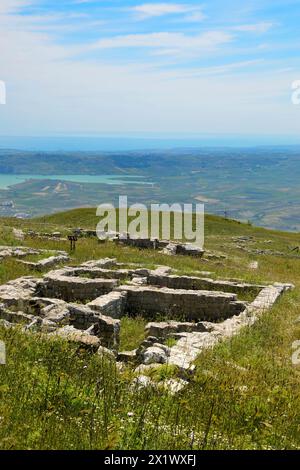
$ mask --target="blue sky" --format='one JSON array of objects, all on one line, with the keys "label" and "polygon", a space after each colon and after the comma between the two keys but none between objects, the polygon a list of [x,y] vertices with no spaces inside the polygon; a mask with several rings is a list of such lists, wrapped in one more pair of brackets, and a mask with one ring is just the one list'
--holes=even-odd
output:
[{"label": "blue sky", "polygon": [[62,135],[66,134],[91,135],[114,133],[125,135],[199,134],[248,135],[300,135],[300,108],[291,104],[291,83],[300,79],[300,2],[288,0],[219,0],[178,2],[174,1],[156,2],[148,1],[120,0],[0,0],[0,79],[7,83],[7,105],[0,107],[0,135]]}]

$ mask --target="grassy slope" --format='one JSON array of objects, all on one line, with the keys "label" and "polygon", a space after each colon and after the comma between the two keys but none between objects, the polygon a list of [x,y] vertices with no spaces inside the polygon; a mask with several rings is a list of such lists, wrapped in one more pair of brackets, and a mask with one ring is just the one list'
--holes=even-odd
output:
[{"label": "grassy slope", "polygon": [[[197,361],[197,373],[187,390],[172,398],[166,393],[152,390],[132,391],[129,385],[132,378],[130,369],[120,375],[111,364],[89,355],[62,341],[41,341],[37,336],[25,335],[16,330],[0,331],[0,338],[5,340],[8,354],[8,364],[0,367],[0,448],[49,448],[54,449],[84,448],[120,448],[124,449],[145,448],[203,448],[207,449],[218,448],[300,448],[299,414],[300,410],[299,377],[300,368],[291,364],[292,342],[300,338],[300,326],[294,321],[299,317],[300,295],[300,260],[270,256],[254,256],[238,250],[230,238],[241,234],[255,237],[252,247],[274,249],[289,253],[290,248],[300,244],[300,235],[268,231],[211,216],[206,219],[206,247],[228,253],[228,259],[221,262],[206,262],[180,257],[169,257],[153,252],[118,247],[108,243],[100,246],[95,240],[80,240],[72,263],[103,256],[114,256],[125,262],[145,262],[149,264],[167,264],[188,273],[199,269],[211,271],[220,276],[233,276],[255,281],[286,281],[295,283],[297,289],[287,295],[251,329],[246,329],[238,336],[201,355]],[[0,235],[0,244],[13,242],[8,226],[21,226],[46,231],[77,226],[94,228],[97,221],[94,209],[82,209],[31,221],[4,220]],[[7,260],[0,265],[0,280],[3,281],[30,273],[15,260]],[[135,335],[142,336],[143,322],[133,323],[125,318],[122,341],[124,347],[135,347]],[[68,244],[52,241],[29,240],[26,244],[34,247],[68,249]],[[258,271],[249,270],[248,263],[256,259],[260,262]],[[166,375],[175,373],[164,368],[159,374]]]}]

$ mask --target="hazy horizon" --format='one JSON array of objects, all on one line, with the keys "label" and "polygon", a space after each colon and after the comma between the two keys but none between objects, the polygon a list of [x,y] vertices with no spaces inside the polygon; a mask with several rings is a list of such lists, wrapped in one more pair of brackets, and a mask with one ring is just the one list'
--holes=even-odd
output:
[{"label": "hazy horizon", "polygon": [[98,136],[93,135],[87,136],[81,136],[72,135],[68,136],[0,136],[0,150],[43,151],[77,151],[81,152],[88,151],[133,151],[174,149],[179,150],[185,148],[197,149],[198,148],[228,148],[259,147],[263,146],[268,147],[277,147],[300,146],[300,136],[239,136],[229,135],[188,137],[186,136],[145,136],[147,135],[135,136],[112,135]]}]

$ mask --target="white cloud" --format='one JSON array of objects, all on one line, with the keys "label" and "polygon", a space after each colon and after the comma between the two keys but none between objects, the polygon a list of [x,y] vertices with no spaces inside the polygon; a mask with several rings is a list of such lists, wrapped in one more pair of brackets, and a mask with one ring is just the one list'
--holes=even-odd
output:
[{"label": "white cloud", "polygon": [[175,14],[182,13],[186,12],[186,6],[180,4],[158,3],[148,3],[133,7],[132,10],[140,15],[145,18],[150,17],[154,17],[161,16],[169,14]]},{"label": "white cloud", "polygon": [[264,33],[268,31],[274,26],[273,23],[269,22],[260,22],[262,23],[250,24],[240,25],[233,28],[235,31],[246,32],[260,33]]},{"label": "white cloud", "polygon": [[238,69],[247,68],[265,64],[263,59],[255,59],[257,60],[252,60],[236,62],[226,64],[222,65],[207,67],[200,67],[182,72],[178,74],[178,78],[193,78],[206,76],[227,75]]},{"label": "white cloud", "polygon": [[91,47],[95,48],[104,49],[127,48],[151,48],[161,50],[163,54],[170,52],[171,53],[183,51],[207,52],[233,40],[233,36],[231,34],[221,31],[209,31],[198,35],[193,36],[180,33],[162,32],[146,34],[136,34],[121,36],[100,40]]},{"label": "white cloud", "polygon": [[198,21],[203,19],[204,17],[199,7],[192,6],[187,4],[167,3],[145,3],[131,8],[132,11],[137,14],[139,19],[144,19],[174,14],[190,14],[191,21]]},{"label": "white cloud", "polygon": [[0,7],[0,15],[10,14],[16,12],[22,8],[26,6],[32,5],[33,1],[31,0],[1,0]]},{"label": "white cloud", "polygon": [[203,21],[206,17],[205,16],[202,12],[203,11],[195,11],[186,15],[183,19],[186,22],[199,22]]}]

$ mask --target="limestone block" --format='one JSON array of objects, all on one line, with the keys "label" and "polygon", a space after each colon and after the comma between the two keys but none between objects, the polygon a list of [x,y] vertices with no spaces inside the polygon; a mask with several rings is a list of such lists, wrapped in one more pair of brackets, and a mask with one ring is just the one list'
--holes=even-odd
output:
[{"label": "limestone block", "polygon": [[100,339],[83,331],[77,329],[72,326],[66,326],[62,328],[59,328],[56,332],[51,334],[59,336],[69,341],[73,342],[78,343],[82,346],[88,349],[92,349],[94,351],[98,350],[101,344]]},{"label": "limestone block", "polygon": [[168,356],[166,352],[163,348],[156,346],[151,346],[144,351],[143,356],[143,363],[147,365],[150,364],[155,363],[159,363],[163,364],[167,362],[168,358]]},{"label": "limestone block", "polygon": [[127,292],[114,292],[114,291],[107,294],[99,297],[93,301],[87,304],[88,307],[95,311],[109,316],[113,318],[120,318],[124,315],[126,308]]}]

